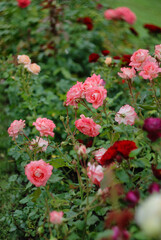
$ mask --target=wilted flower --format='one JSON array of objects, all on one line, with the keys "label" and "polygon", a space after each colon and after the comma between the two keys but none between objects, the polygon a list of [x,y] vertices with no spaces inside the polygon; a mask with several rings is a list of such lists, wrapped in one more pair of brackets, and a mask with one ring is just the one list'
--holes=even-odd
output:
[{"label": "wilted flower", "polygon": [[29,147],[31,151],[32,149],[33,151],[34,147],[38,147],[39,149],[38,148],[37,152],[41,151],[45,152],[47,149],[48,145],[48,141],[45,140],[37,136],[36,135],[36,139],[37,140],[33,139],[32,140]]}]

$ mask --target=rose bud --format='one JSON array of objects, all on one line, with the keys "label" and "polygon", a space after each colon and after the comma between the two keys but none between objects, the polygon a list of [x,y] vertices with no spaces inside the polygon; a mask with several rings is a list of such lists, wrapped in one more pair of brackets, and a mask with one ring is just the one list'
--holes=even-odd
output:
[{"label": "rose bud", "polygon": [[125,197],[126,201],[128,201],[129,202],[131,206],[135,206],[139,201],[140,197],[139,191],[137,190],[133,190],[135,191],[129,191],[126,195],[126,199]]}]

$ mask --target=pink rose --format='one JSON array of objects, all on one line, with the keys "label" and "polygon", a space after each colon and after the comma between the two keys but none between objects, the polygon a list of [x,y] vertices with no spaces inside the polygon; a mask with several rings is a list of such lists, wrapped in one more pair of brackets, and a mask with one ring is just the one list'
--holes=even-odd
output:
[{"label": "pink rose", "polygon": [[101,148],[98,150],[93,152],[93,154],[95,158],[95,159],[99,164],[102,157],[107,150],[108,149],[102,148]]},{"label": "pink rose", "polygon": [[50,222],[54,224],[61,224],[63,220],[63,215],[65,214],[61,211],[59,212],[55,211],[51,211],[53,212],[50,212]]},{"label": "pink rose", "polygon": [[154,78],[158,77],[158,73],[161,72],[161,68],[159,68],[158,64],[154,62],[149,62],[147,61],[145,65],[143,66],[143,70],[138,74],[141,76],[145,79],[153,80]]},{"label": "pink rose", "polygon": [[147,59],[149,55],[149,51],[144,49],[140,49],[135,52],[133,54],[130,59],[131,61],[132,62],[128,65],[131,66],[137,69],[137,70],[141,70],[141,67],[144,61],[146,61],[146,59]]},{"label": "pink rose", "polygon": [[82,82],[76,82],[78,83],[71,88],[70,89],[67,93],[67,98],[66,103],[67,107],[68,105],[72,105],[78,107],[78,102],[76,101],[79,101],[83,96],[82,97],[83,91],[83,86]]},{"label": "pink rose", "polygon": [[37,151],[37,154],[40,150],[41,151],[45,152],[47,149],[48,145],[48,141],[45,140],[37,136],[36,135],[36,140],[34,139],[32,139],[31,144],[29,147],[31,151],[32,149],[33,151],[34,147],[39,148]]},{"label": "pink rose", "polygon": [[22,132],[22,131],[25,126],[25,120],[21,120],[21,119],[19,120],[15,120],[13,121],[8,129],[8,133],[11,138],[12,136],[12,138],[14,141],[16,137],[17,138],[19,133]]},{"label": "pink rose", "polygon": [[28,164],[25,167],[25,174],[30,182],[36,186],[36,187],[45,186],[48,180],[52,174],[52,172],[53,166],[52,166],[48,163],[47,163],[41,159],[37,161],[32,161]]},{"label": "pink rose", "polygon": [[104,176],[103,171],[103,170],[102,166],[98,165],[97,167],[94,163],[93,165],[90,163],[88,163],[87,174],[89,178],[92,182],[93,183],[100,186],[100,182],[102,181]]},{"label": "pink rose", "polygon": [[109,9],[104,12],[104,17],[109,20],[118,19],[118,14],[115,9]]},{"label": "pink rose", "polygon": [[56,126],[53,122],[53,121],[46,118],[37,118],[36,122],[33,123],[33,124],[40,133],[41,136],[45,136],[47,137],[49,135],[53,137],[54,137],[54,135],[53,131]]},{"label": "pink rose", "polygon": [[158,61],[161,61],[161,43],[160,45],[156,45],[155,48],[155,56]]},{"label": "pink rose", "polygon": [[18,55],[17,59],[19,64],[22,64],[27,65],[31,63],[31,59],[26,55]]},{"label": "pink rose", "polygon": [[124,79],[127,80],[134,78],[136,76],[136,72],[134,68],[128,68],[125,67],[121,68],[122,73],[118,73],[119,76]]},{"label": "pink rose", "polygon": [[86,99],[87,102],[92,103],[93,108],[97,109],[99,107],[103,105],[103,102],[107,96],[107,90],[103,88],[105,87],[100,86],[100,87],[95,86],[95,87],[90,88],[87,90],[85,95]]},{"label": "pink rose", "polygon": [[102,86],[104,85],[104,81],[105,80],[101,79],[100,75],[93,74],[92,76],[87,78],[84,83],[83,86],[83,90],[85,94],[86,92],[89,88],[92,88],[96,86]]},{"label": "pink rose", "polygon": [[94,137],[98,135],[99,135],[99,131],[101,127],[101,126],[97,124],[93,121],[94,120],[88,117],[86,118],[83,114],[79,116],[82,118],[77,120],[76,119],[75,124],[76,128],[81,132],[86,135],[91,136],[89,137]]},{"label": "pink rose", "polygon": [[125,7],[119,7],[115,9],[116,13],[118,17],[119,18],[125,21],[130,24],[134,24],[136,20],[136,16],[129,8]]},{"label": "pink rose", "polygon": [[137,113],[136,113],[134,108],[129,105],[124,105],[124,107],[123,105],[117,113],[116,113],[115,117],[115,121],[119,123],[119,124],[124,123],[126,125],[133,125],[135,121],[135,120],[137,117]]},{"label": "pink rose", "polygon": [[29,4],[30,6],[31,1],[30,3],[30,0],[17,0],[18,4],[19,7],[24,8],[26,8]]},{"label": "pink rose", "polygon": [[40,66],[35,63],[31,63],[33,64],[25,65],[25,69],[26,67],[28,71],[36,75],[38,75],[41,69]]}]

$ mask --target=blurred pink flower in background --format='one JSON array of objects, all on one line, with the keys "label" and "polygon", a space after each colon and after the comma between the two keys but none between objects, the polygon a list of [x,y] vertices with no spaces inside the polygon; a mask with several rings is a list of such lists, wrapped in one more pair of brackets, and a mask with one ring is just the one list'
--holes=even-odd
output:
[{"label": "blurred pink flower in background", "polygon": [[161,72],[161,68],[159,68],[159,65],[157,63],[153,62],[151,62],[147,61],[143,67],[143,70],[138,74],[141,76],[145,79],[153,80],[154,78],[158,77],[158,73],[160,73]]},{"label": "blurred pink flower in background", "polygon": [[125,67],[121,68],[122,73],[118,73],[119,76],[124,79],[127,80],[134,78],[136,76],[136,72],[134,68],[128,68]]},{"label": "blurred pink flower in background", "polygon": [[26,65],[25,68],[27,68],[28,71],[36,75],[38,75],[41,69],[40,66],[35,63],[31,63],[33,64]]},{"label": "blurred pink flower in background", "polygon": [[156,45],[155,48],[155,56],[159,62],[160,60],[161,62],[161,43],[160,45]]},{"label": "blurred pink flower in background", "polygon": [[50,212],[50,222],[54,224],[61,224],[63,220],[63,215],[65,214],[61,211],[59,212],[55,211],[51,211],[53,212]]},{"label": "blurred pink flower in background", "polygon": [[31,63],[31,58],[30,60],[29,56],[25,55],[18,55],[17,60],[18,60],[18,64],[22,64],[27,65]]}]

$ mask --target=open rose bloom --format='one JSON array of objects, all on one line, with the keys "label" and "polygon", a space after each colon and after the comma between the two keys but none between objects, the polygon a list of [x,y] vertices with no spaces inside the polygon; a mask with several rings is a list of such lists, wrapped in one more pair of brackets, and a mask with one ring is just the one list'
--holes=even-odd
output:
[{"label": "open rose bloom", "polygon": [[53,166],[52,166],[48,163],[47,163],[41,159],[37,161],[32,161],[28,164],[26,165],[25,170],[25,174],[30,182],[36,186],[36,187],[45,186],[48,180],[52,174],[52,172]]},{"label": "open rose bloom", "polygon": [[76,128],[81,132],[86,135],[91,136],[89,137],[94,137],[98,135],[99,135],[99,131],[101,127],[101,126],[97,124],[93,121],[94,120],[88,117],[86,118],[83,114],[79,116],[82,118],[77,120],[76,119],[75,124]]},{"label": "open rose bloom", "polygon": [[61,211],[59,212],[55,211],[51,211],[53,212],[50,212],[50,222],[54,224],[61,224],[63,220],[63,215],[65,214]]},{"label": "open rose bloom", "polygon": [[12,138],[14,141],[16,137],[17,138],[19,134],[20,133],[22,132],[24,127],[25,127],[25,120],[21,120],[22,119],[18,120],[14,120],[13,123],[11,123],[10,127],[8,129],[8,133],[11,138],[12,136]]},{"label": "open rose bloom", "polygon": [[56,126],[53,122],[53,121],[46,118],[37,118],[36,122],[33,123],[33,124],[40,133],[41,136],[45,136],[47,137],[49,135],[53,137],[54,137],[54,133],[53,131]]},{"label": "open rose bloom", "polygon": [[119,124],[124,123],[126,125],[134,125],[135,120],[137,117],[137,113],[136,113],[134,108],[129,105],[125,105],[123,106],[122,106],[115,116],[115,121],[119,123]]},{"label": "open rose bloom", "polygon": [[70,105],[78,107],[78,102],[82,97],[83,99],[83,86],[82,82],[77,82],[77,84],[76,84],[71,88],[70,89],[67,93],[67,97],[66,104],[67,106]]},{"label": "open rose bloom", "polygon": [[32,74],[38,75],[41,69],[41,67],[35,63],[33,63],[25,66],[29,72],[34,73]]},{"label": "open rose bloom", "polygon": [[18,55],[17,60],[19,64],[22,64],[27,65],[31,63],[31,59],[26,55]]},{"label": "open rose bloom", "polygon": [[21,8],[26,8],[29,4],[30,6],[31,1],[30,3],[30,0],[17,0],[19,8],[20,7]]},{"label": "open rose bloom", "polygon": [[100,149],[93,152],[93,154],[95,158],[95,159],[99,164],[102,157],[107,150],[108,149],[102,148],[100,148]]},{"label": "open rose bloom", "polygon": [[103,173],[103,169],[102,166],[98,165],[99,166],[95,166],[95,164],[92,165],[91,163],[88,163],[87,174],[90,179],[92,182],[93,183],[97,185],[100,185],[100,183],[103,179],[104,175]]}]

